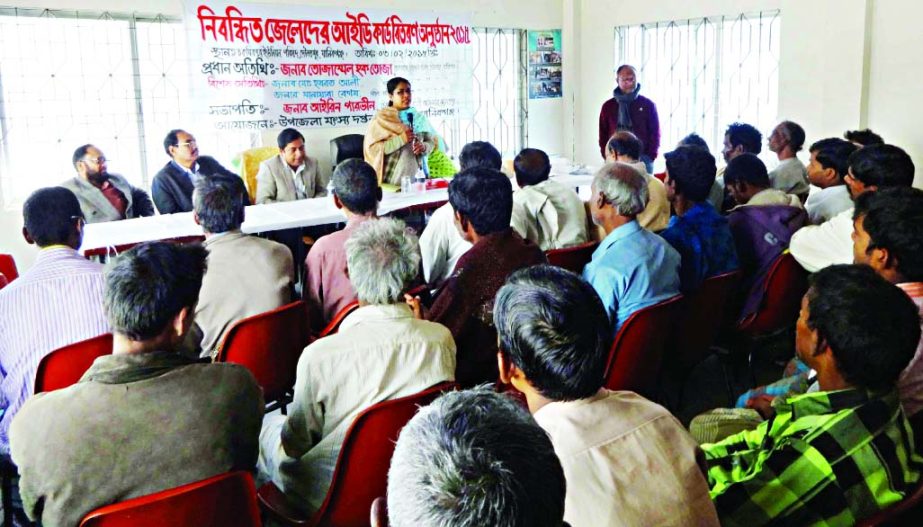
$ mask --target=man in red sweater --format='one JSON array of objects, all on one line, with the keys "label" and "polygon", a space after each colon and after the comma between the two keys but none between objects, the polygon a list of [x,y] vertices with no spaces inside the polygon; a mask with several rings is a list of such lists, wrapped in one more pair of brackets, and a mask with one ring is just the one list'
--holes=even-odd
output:
[{"label": "man in red sweater", "polygon": [[660,129],[656,106],[651,100],[639,94],[641,86],[637,81],[637,73],[634,67],[626,64],[617,69],[617,86],[613,93],[613,97],[604,103],[600,112],[599,123],[599,145],[602,158],[606,158],[606,146],[613,133],[622,130],[628,130],[635,134],[644,144],[641,159],[647,167],[649,173],[653,173],[653,161],[657,156],[660,144]]}]

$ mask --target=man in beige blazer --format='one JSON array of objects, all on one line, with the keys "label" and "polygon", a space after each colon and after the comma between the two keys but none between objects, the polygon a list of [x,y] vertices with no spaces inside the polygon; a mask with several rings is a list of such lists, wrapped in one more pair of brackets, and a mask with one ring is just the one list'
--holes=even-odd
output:
[{"label": "man in beige blazer", "polygon": [[74,152],[72,161],[78,175],[60,185],[72,191],[77,197],[86,222],[93,223],[119,220],[154,215],[154,207],[150,197],[145,191],[132,185],[122,176],[107,172],[107,159],[99,149],[90,143],[79,147]]},{"label": "man in beige blazer", "polygon": [[195,222],[202,226],[206,239],[204,244],[208,252],[207,267],[195,313],[195,327],[187,344],[200,351],[202,356],[213,356],[227,329],[239,320],[281,307],[291,301],[294,272],[292,255],[288,248],[279,243],[242,233],[240,227],[244,218],[242,195],[243,189],[232,177],[217,176],[210,178],[203,178],[197,183],[193,196]]},{"label": "man in beige blazer", "polygon": [[293,128],[286,128],[279,135],[277,139],[280,154],[262,162],[257,175],[257,183],[256,204],[279,202],[327,196],[327,180],[319,174],[317,160],[305,155],[304,136]]}]

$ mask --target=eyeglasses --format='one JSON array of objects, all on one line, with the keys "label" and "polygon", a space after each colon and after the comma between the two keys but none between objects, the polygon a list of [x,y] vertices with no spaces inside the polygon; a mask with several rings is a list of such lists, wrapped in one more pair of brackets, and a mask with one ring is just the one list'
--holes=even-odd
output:
[{"label": "eyeglasses", "polygon": [[82,224],[86,224],[86,221],[84,216],[80,215],[75,215],[70,217],[71,220],[77,220]]},{"label": "eyeglasses", "polygon": [[197,146],[197,143],[195,139],[192,139],[186,142],[176,144],[177,147],[185,147],[183,146],[193,147]]},{"label": "eyeglasses", "polygon": [[100,156],[96,158],[85,157],[83,161],[86,162],[91,162],[98,165],[105,163],[107,160],[107,158],[103,156]]}]

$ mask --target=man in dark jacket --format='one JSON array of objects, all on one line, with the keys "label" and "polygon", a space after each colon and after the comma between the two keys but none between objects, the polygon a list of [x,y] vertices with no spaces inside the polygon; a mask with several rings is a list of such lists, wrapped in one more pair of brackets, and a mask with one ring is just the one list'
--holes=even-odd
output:
[{"label": "man in dark jacket", "polygon": [[[192,194],[195,182],[201,177],[207,177],[217,174],[235,177],[243,187],[243,181],[235,174],[225,168],[213,158],[208,156],[200,156],[195,138],[184,130],[176,129],[169,132],[164,141],[164,150],[171,159],[155,176],[152,185],[152,197],[160,214],[168,214],[180,212],[188,212],[193,209]],[[244,192],[245,205],[250,205],[248,194]]]},{"label": "man in dark jacket", "polygon": [[637,73],[634,67],[626,64],[617,69],[617,86],[613,93],[613,97],[603,104],[599,119],[599,135],[598,142],[602,158],[606,158],[606,147],[611,136],[616,132],[622,130],[629,130],[642,141],[644,147],[641,159],[647,167],[648,173],[653,173],[652,163],[657,156],[660,144],[660,129],[656,105],[649,99],[638,94],[642,86],[636,81]]}]

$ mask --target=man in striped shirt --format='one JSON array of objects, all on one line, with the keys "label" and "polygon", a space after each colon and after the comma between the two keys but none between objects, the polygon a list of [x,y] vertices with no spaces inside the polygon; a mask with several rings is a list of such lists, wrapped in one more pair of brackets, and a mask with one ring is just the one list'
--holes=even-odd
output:
[{"label": "man in striped shirt", "polygon": [[23,207],[24,223],[23,234],[27,242],[41,248],[33,267],[0,291],[0,406],[4,410],[0,422],[0,453],[7,455],[9,451],[8,430],[13,417],[28,397],[32,395],[35,375],[39,363],[44,356],[55,349],[109,332],[109,325],[103,311],[103,283],[102,265],[85,260],[77,251],[82,241],[84,218],[78,200],[71,190],[60,187],[38,189],[29,197]]},{"label": "man in striped shirt", "polygon": [[708,469],[708,481],[722,525],[755,527],[770,524],[849,526],[897,502],[913,490],[923,469],[923,458],[915,451],[909,424],[900,405],[896,386],[899,376],[913,356],[920,338],[919,312],[913,301],[901,290],[865,266],[834,265],[813,275],[810,289],[804,298],[796,328],[795,348],[800,359],[817,372],[818,391],[790,397],[775,407],[776,414],[753,431],[744,431],[719,443],[703,445]]}]

